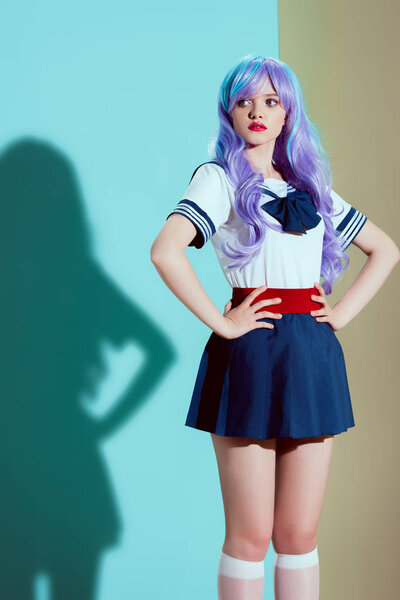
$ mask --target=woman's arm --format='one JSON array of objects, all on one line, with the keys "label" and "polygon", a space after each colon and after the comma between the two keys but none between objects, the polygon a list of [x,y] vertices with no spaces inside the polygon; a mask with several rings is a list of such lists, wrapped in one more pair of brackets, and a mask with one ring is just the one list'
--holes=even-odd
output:
[{"label": "woman's arm", "polygon": [[263,317],[274,318],[280,318],[278,313],[264,312],[255,313],[258,309],[271,304],[278,304],[273,300],[262,300],[250,306],[251,300],[267,287],[262,286],[251,292],[241,304],[227,313],[222,314],[207,295],[185,253],[185,249],[195,236],[196,229],[192,222],[184,216],[179,214],[171,214],[151,246],[150,252],[152,261],[159,274],[169,288],[182,303],[205,324],[222,337],[233,338],[243,334],[252,329],[262,327],[273,328],[273,324],[256,320]]},{"label": "woman's arm", "polygon": [[169,288],[186,307],[190,310],[204,323],[221,336],[227,332],[225,319],[219,309],[214,305],[202,286],[190,262],[185,253],[185,249],[196,234],[196,228],[184,215],[172,214],[167,220],[151,247],[151,260],[159,274]]},{"label": "woman's arm", "polygon": [[363,251],[368,257],[368,259],[349,289],[339,301],[335,304],[333,308],[338,315],[339,313],[342,326],[346,325],[361,311],[377,292],[381,287],[396,264],[400,259],[400,252],[394,241],[381,229],[368,219],[357,236],[354,238],[353,243]]}]

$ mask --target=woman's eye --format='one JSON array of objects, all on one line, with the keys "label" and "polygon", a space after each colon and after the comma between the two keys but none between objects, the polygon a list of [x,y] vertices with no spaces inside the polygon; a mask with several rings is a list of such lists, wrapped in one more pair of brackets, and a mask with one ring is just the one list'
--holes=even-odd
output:
[{"label": "woman's eye", "polygon": [[[274,106],[280,103],[275,99],[273,98],[269,98],[265,100],[268,103],[270,101],[274,102],[276,104],[269,104],[269,106]],[[242,99],[238,101],[238,106],[243,106],[243,104],[241,103],[248,102],[250,101],[247,99]]]}]

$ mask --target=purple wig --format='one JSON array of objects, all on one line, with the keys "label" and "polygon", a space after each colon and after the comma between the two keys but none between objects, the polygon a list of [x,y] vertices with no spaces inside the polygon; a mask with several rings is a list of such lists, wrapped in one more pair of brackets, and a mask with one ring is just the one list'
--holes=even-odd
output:
[{"label": "purple wig", "polygon": [[221,246],[224,254],[238,261],[228,266],[243,268],[260,252],[268,227],[282,232],[282,225],[271,225],[264,219],[260,205],[261,191],[259,186],[264,180],[263,174],[254,172],[244,153],[246,142],[234,131],[231,113],[237,102],[255,94],[268,79],[279,97],[286,114],[286,123],[275,142],[272,160],[274,166],[281,174],[284,180],[296,188],[310,193],[325,225],[322,254],[321,275],[324,280],[322,286],[326,294],[331,294],[334,281],[349,264],[349,257],[342,249],[331,219],[333,204],[331,196],[332,176],[327,155],[321,144],[319,134],[315,126],[308,118],[304,107],[301,87],[295,73],[282,61],[251,54],[244,57],[227,73],[220,88],[218,100],[219,130],[216,138],[208,148],[212,158],[222,166],[235,189],[235,203],[238,214],[247,224],[247,239],[237,240],[235,249],[228,243]]}]

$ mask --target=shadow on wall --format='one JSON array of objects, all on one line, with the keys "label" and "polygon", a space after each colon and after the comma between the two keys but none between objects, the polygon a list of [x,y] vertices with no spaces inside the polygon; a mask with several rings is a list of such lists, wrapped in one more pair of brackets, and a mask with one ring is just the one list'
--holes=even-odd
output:
[{"label": "shadow on wall", "polygon": [[[91,600],[94,596],[100,552],[106,547],[117,544],[121,531],[121,521],[98,444],[134,414],[162,379],[175,359],[175,352],[161,330],[118,289],[92,257],[89,231],[76,174],[69,160],[55,147],[36,139],[23,139],[7,147],[0,157],[1,247],[1,341],[0,500],[0,577],[1,597],[15,600],[32,599],[33,579],[38,571],[46,571],[50,579],[53,599]],[[128,342],[139,345],[145,357],[143,366],[123,395],[103,420],[89,416],[80,404],[81,393],[93,390],[106,373],[99,347],[105,340],[117,348]]]}]

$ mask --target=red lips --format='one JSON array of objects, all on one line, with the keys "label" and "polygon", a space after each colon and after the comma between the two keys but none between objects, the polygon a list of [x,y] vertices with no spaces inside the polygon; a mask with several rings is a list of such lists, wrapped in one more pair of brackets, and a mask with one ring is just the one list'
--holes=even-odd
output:
[{"label": "red lips", "polygon": [[266,126],[261,123],[255,122],[248,127],[251,130],[259,131],[266,130]]}]

